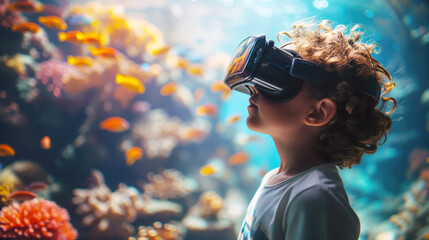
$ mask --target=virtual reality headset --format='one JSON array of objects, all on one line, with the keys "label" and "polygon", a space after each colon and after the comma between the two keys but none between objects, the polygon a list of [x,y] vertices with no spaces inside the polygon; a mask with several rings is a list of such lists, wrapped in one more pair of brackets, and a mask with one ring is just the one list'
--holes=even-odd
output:
[{"label": "virtual reality headset", "polygon": [[[281,49],[275,46],[272,40],[267,41],[264,35],[248,37],[239,44],[234,53],[228,69],[227,75],[224,80],[225,84],[230,88],[248,94],[252,94],[248,86],[253,86],[262,92],[261,93],[271,99],[278,101],[288,101],[294,98],[298,93],[302,85],[303,80],[317,83],[328,84],[335,84],[339,82],[338,77],[334,73],[326,71],[320,66],[312,62],[304,60],[296,51],[288,49]],[[362,81],[357,84],[351,84],[353,88],[371,97],[377,105],[380,97],[381,88],[377,81]]]}]

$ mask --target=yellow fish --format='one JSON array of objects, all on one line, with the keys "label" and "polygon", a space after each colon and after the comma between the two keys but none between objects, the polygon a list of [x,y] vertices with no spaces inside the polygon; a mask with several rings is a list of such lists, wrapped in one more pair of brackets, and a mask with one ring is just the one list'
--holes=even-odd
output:
[{"label": "yellow fish", "polygon": [[207,103],[202,105],[198,107],[197,106],[196,113],[199,116],[216,116],[217,114],[217,109],[216,105],[215,105],[211,103]]},{"label": "yellow fish", "polygon": [[64,30],[67,29],[67,25],[65,21],[62,19],[56,16],[44,16],[46,17],[40,16],[38,19],[39,22],[47,27],[54,29],[60,30]]},{"label": "yellow fish", "polygon": [[200,174],[204,176],[208,176],[213,174],[216,173],[216,169],[211,165],[206,165],[200,168]]},{"label": "yellow fish", "polygon": [[93,59],[89,57],[85,56],[68,56],[67,61],[70,65],[79,66],[91,66],[93,61]]},{"label": "yellow fish", "polygon": [[77,44],[79,43],[78,38],[79,35],[79,38],[82,38],[83,33],[82,33],[79,31],[69,31],[67,32],[59,32],[58,35],[59,41],[63,42],[64,41],[73,42],[71,43]]},{"label": "yellow fish", "polygon": [[130,76],[126,76],[119,74],[117,74],[116,77],[116,83],[121,85],[127,89],[133,92],[136,92],[141,94],[144,93],[145,89],[145,88],[142,82],[138,79],[134,77]]},{"label": "yellow fish", "polygon": [[236,122],[240,119],[240,116],[236,115],[229,117],[226,122],[228,124],[232,124]]},{"label": "yellow fish", "polygon": [[166,84],[160,89],[160,93],[163,97],[164,96],[170,95],[177,91],[178,85],[177,87],[177,83],[173,82],[170,82]]},{"label": "yellow fish", "polygon": [[166,45],[160,44],[151,44],[147,45],[146,49],[150,54],[154,55],[158,55],[163,54],[169,51],[170,49],[170,47]]},{"label": "yellow fish", "polygon": [[15,150],[10,146],[6,144],[0,144],[0,156],[14,156],[15,154]]},{"label": "yellow fish", "polygon": [[192,75],[202,75],[203,73],[203,68],[200,66],[192,65],[194,66],[190,66],[186,69],[189,74]]},{"label": "yellow fish", "polygon": [[14,24],[12,27],[12,31],[17,31],[23,33],[29,32],[32,33],[38,33],[40,30],[40,26],[37,25],[37,24],[30,22],[24,22],[26,23]]},{"label": "yellow fish", "polygon": [[93,56],[100,56],[110,58],[118,58],[119,54],[117,50],[115,48],[109,47],[104,47],[98,48],[94,47],[90,47],[89,50]]},{"label": "yellow fish", "polygon": [[84,44],[97,45],[104,45],[100,42],[102,42],[100,34],[93,32],[89,33],[87,33],[79,34],[77,36],[77,41]]},{"label": "yellow fish", "polygon": [[249,157],[247,153],[243,152],[238,152],[230,157],[228,161],[230,165],[237,165],[242,164],[248,161]]},{"label": "yellow fish", "polygon": [[194,128],[190,128],[185,131],[185,139],[189,140],[194,139],[203,139],[206,134],[207,133],[199,129]]},{"label": "yellow fish", "polygon": [[125,154],[126,156],[126,163],[128,166],[132,166],[135,162],[136,160],[140,159],[143,155],[143,150],[139,147],[131,147],[131,148],[127,150]]}]

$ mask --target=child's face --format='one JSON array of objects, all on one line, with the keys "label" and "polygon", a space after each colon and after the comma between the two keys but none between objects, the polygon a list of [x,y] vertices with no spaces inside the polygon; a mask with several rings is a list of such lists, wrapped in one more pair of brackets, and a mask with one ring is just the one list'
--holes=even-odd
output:
[{"label": "child's face", "polygon": [[261,92],[255,88],[251,86],[252,95],[249,100],[250,104],[248,107],[249,115],[247,119],[247,124],[250,129],[254,131],[271,135],[272,137],[279,136],[283,138],[288,137],[292,140],[297,137],[305,133],[302,131],[306,126],[304,119],[314,110],[314,105],[317,100],[311,98],[308,85],[304,82],[300,91],[296,97],[289,101],[285,102],[280,102],[272,100],[261,94]]}]

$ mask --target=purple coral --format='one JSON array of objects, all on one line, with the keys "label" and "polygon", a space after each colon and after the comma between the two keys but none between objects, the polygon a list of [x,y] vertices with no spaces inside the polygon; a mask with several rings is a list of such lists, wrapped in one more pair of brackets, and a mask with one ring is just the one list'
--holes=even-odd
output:
[{"label": "purple coral", "polygon": [[46,86],[46,89],[50,92],[56,97],[60,96],[63,85],[61,80],[63,75],[75,70],[75,68],[67,63],[62,61],[51,59],[51,60],[40,63],[37,70],[35,74],[35,78],[41,81],[42,84]]}]

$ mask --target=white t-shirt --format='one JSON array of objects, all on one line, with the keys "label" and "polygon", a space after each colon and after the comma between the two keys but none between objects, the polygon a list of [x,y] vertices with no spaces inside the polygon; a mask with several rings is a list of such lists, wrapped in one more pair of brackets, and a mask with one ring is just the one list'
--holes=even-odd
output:
[{"label": "white t-shirt", "polygon": [[248,207],[246,215],[239,235],[238,240],[358,240],[360,232],[360,222],[358,217],[351,207],[340,176],[337,167],[331,163],[327,163],[313,167],[277,184],[268,186],[265,184],[271,175],[279,170],[275,169],[266,174],[263,179],[261,185],[256,192]]}]

